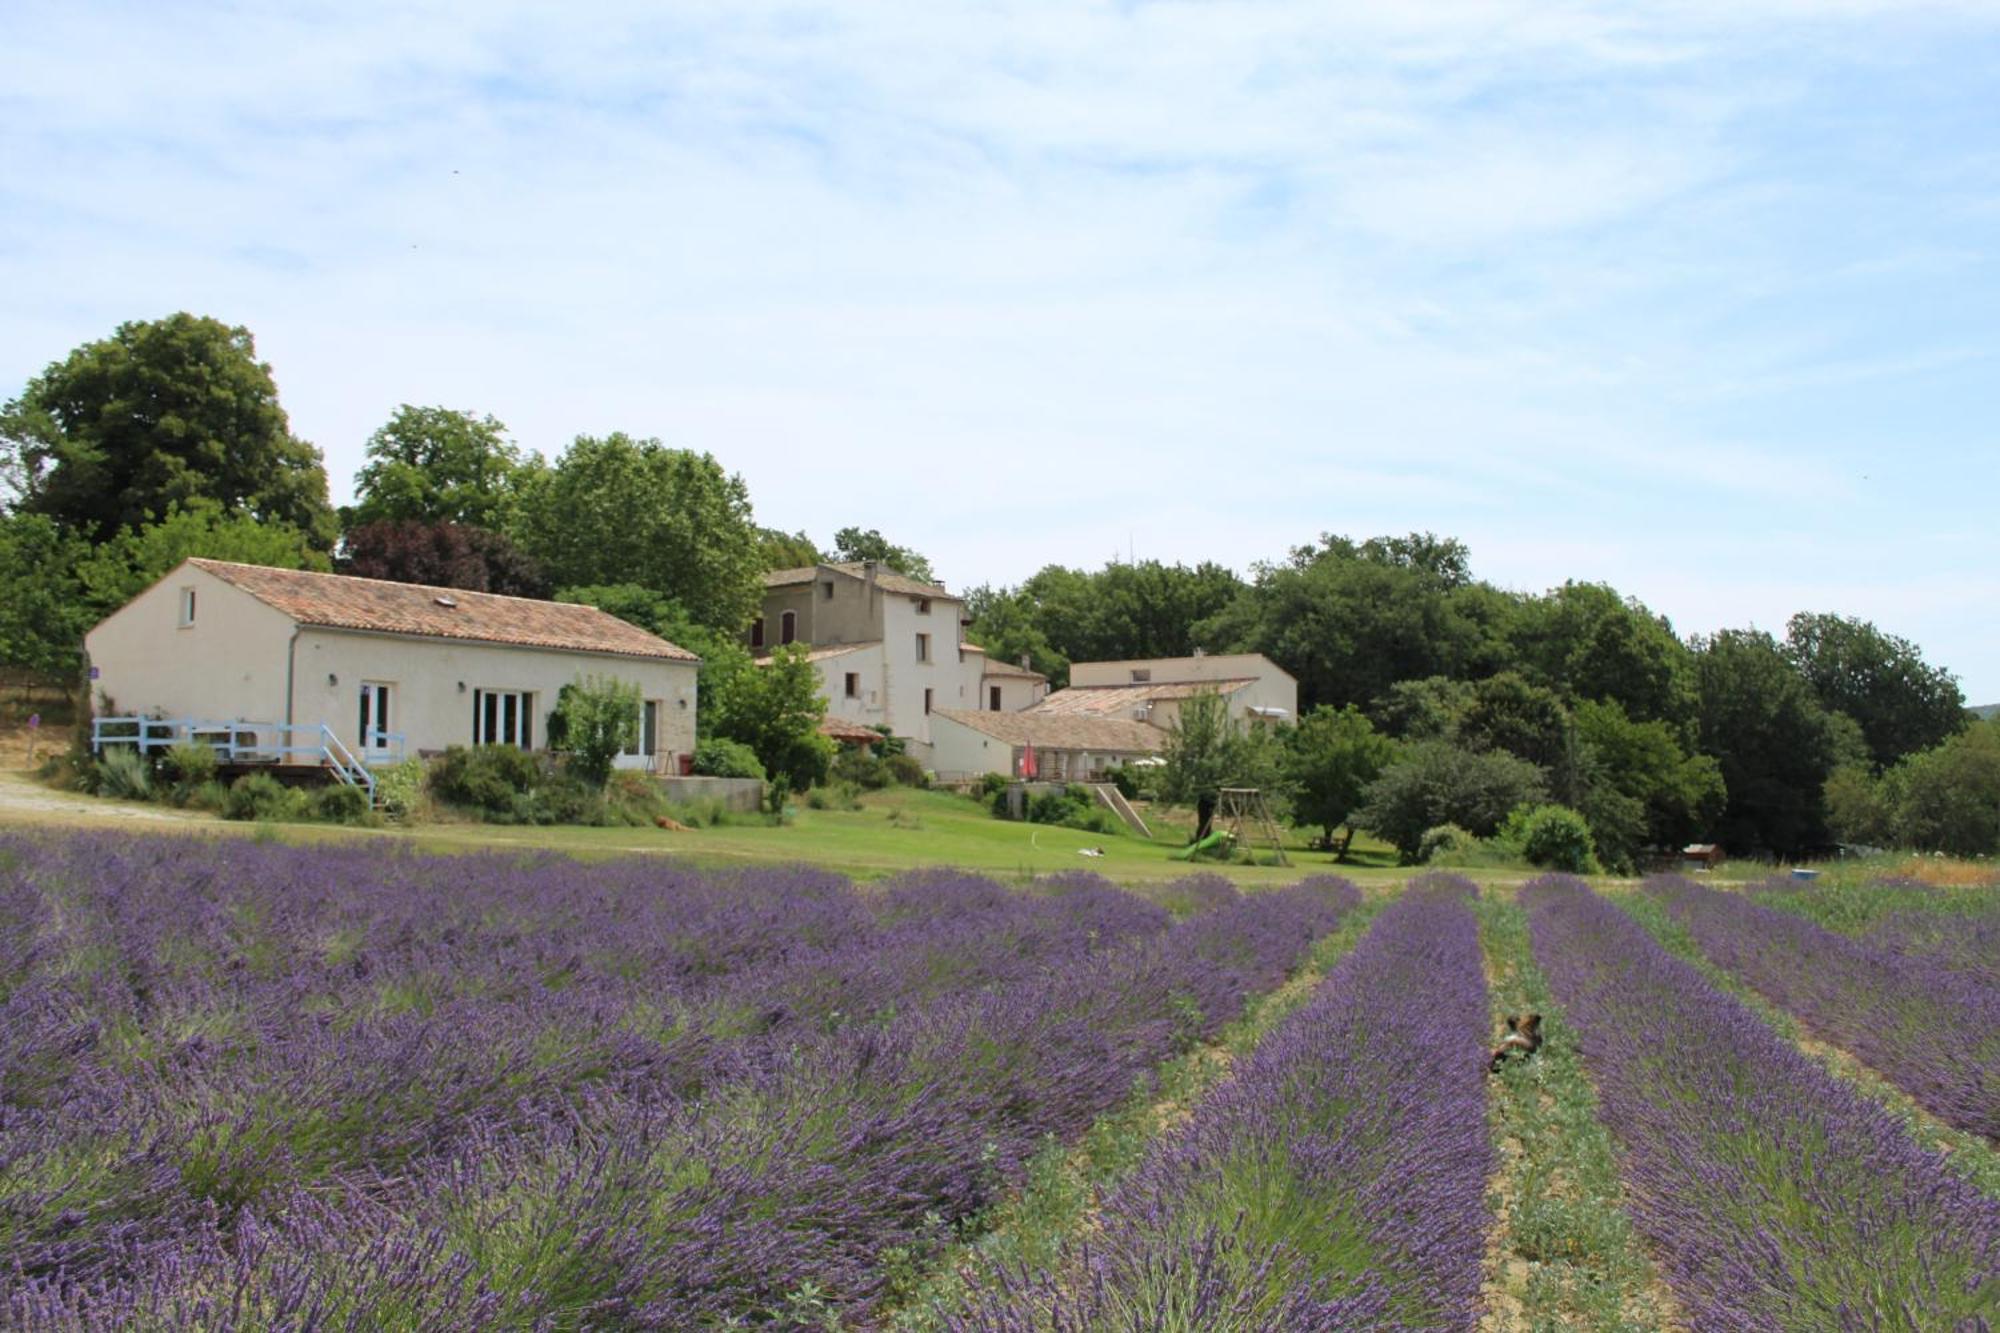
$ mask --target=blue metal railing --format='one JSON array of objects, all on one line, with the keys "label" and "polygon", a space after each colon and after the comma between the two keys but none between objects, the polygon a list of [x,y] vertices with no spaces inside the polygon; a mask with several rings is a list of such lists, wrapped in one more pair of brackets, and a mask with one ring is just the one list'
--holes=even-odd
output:
[{"label": "blue metal railing", "polygon": [[[100,753],[108,746],[128,746],[146,755],[181,744],[207,745],[221,762],[233,764],[276,764],[299,760],[329,768],[339,781],[365,790],[373,807],[377,784],[367,765],[325,723],[283,724],[258,721],[124,716],[92,719],[91,752]],[[370,729],[368,752],[392,763],[404,758],[404,734]]]}]

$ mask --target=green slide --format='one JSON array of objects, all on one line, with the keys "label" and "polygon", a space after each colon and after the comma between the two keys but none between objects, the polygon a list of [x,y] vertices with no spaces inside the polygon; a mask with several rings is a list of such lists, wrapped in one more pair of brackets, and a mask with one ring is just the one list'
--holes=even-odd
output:
[{"label": "green slide", "polygon": [[1190,861],[1201,852],[1226,844],[1231,840],[1231,834],[1226,831],[1217,830],[1205,838],[1169,854],[1171,860]]}]

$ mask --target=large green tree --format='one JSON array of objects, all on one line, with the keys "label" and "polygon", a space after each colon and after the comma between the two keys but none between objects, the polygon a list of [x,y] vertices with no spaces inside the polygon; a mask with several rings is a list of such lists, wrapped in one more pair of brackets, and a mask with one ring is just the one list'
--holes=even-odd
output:
[{"label": "large green tree", "polygon": [[1771,635],[1755,630],[1723,631],[1696,644],[1700,750],[1716,758],[1727,792],[1727,804],[1716,828],[1720,842],[1736,852],[1766,850],[1789,857],[1825,840],[1823,787],[1837,763],[1839,728]]},{"label": "large green tree", "polygon": [[78,575],[94,619],[116,610],[190,556],[280,568],[328,571],[331,561],[301,530],[280,521],[259,521],[245,514],[230,514],[210,500],[172,506],[161,520],[118,532],[111,540],[98,544],[78,566]]},{"label": "large green tree", "polygon": [[1830,614],[1800,613],[1789,620],[1783,651],[1827,710],[1846,714],[1859,724],[1875,767],[1884,768],[1904,756],[1934,747],[1966,726],[1965,700],[1951,672],[1927,664],[1914,643],[1885,633],[1867,621]]},{"label": "large green tree", "polygon": [[1665,721],[1679,730],[1683,742],[1691,740],[1697,701],[1693,657],[1665,619],[1654,615],[1636,600],[1622,598],[1608,585],[1570,582],[1539,598],[1525,599],[1513,624],[1512,648],[1522,669],[1575,698],[1616,702],[1632,719]]},{"label": "large green tree", "polygon": [[258,361],[251,333],[210,318],[181,313],[166,318],[122,324],[111,337],[83,345],[47,368],[0,412],[0,446],[22,511],[45,515],[88,540],[101,541],[161,519],[174,506],[210,501],[229,514],[292,525],[319,550],[330,549],[336,536],[336,520],[327,498],[327,480],[318,450],[292,435],[269,365]]},{"label": "large green tree", "polygon": [[1324,846],[1334,847],[1335,830],[1346,827],[1346,835],[1337,846],[1338,859],[1344,859],[1353,839],[1354,819],[1368,789],[1395,755],[1395,741],[1376,732],[1366,716],[1352,705],[1340,710],[1323,707],[1308,711],[1287,738],[1285,772],[1291,790],[1293,823],[1320,827]]},{"label": "large green tree", "polygon": [[1200,625],[1195,632],[1211,649],[1259,651],[1290,671],[1299,681],[1302,707],[1368,705],[1400,681],[1437,675],[1463,677],[1490,660],[1493,598],[1467,581],[1462,546],[1422,534],[1407,538],[1378,538],[1359,544],[1335,535],[1294,550],[1287,562],[1258,566],[1254,581],[1229,606]]},{"label": "large green tree", "polygon": [[775,649],[769,664],[736,672],[715,695],[714,734],[749,746],[779,790],[803,791],[826,777],[836,746],[819,731],[825,709],[817,670],[809,660],[807,645],[791,644]]},{"label": "large green tree", "polygon": [[1514,808],[1541,802],[1547,788],[1540,768],[1505,752],[1472,750],[1448,741],[1425,741],[1406,745],[1369,787],[1362,808],[1353,816],[1357,823],[1395,845],[1407,861],[1416,859],[1424,832],[1442,824],[1454,824],[1484,838],[1492,835]]},{"label": "large green tree", "polygon": [[366,442],[366,461],[356,477],[356,504],[344,517],[349,528],[384,521],[461,524],[498,531],[510,524],[516,486],[521,475],[522,457],[499,420],[467,411],[403,404]]},{"label": "large green tree", "polygon": [[82,636],[92,623],[93,613],[84,596],[78,568],[89,556],[89,545],[82,539],[63,531],[51,518],[34,514],[0,515],[0,611],[0,665],[25,670],[71,682],[79,672]]},{"label": "large green tree", "polygon": [[1244,587],[1240,579],[1226,567],[1206,562],[1192,567],[1149,560],[1132,563],[1114,561],[1095,573],[1051,564],[1014,589],[973,588],[966,596],[973,637],[997,659],[1016,660],[1022,652],[1031,654],[1036,669],[1050,675],[1058,686],[1066,682],[1068,662],[1187,656],[1202,648],[1216,647],[1198,634],[1196,626],[1227,608]]},{"label": "large green tree", "polygon": [[742,478],[726,473],[712,455],[668,448],[659,442],[615,433],[605,437],[580,436],[551,468],[530,470],[520,497],[517,541],[542,564],[557,587],[636,583],[675,600],[697,624],[731,632],[747,624],[761,604],[762,542]]},{"label": "large green tree", "polygon": [[1585,754],[1585,780],[1578,806],[1590,821],[1600,854],[1615,869],[1629,868],[1646,845],[1675,849],[1699,838],[1722,813],[1728,796],[1718,763],[1712,756],[1686,752],[1673,725],[1659,720],[1634,721],[1616,701],[1583,700],[1573,710],[1576,734]]}]

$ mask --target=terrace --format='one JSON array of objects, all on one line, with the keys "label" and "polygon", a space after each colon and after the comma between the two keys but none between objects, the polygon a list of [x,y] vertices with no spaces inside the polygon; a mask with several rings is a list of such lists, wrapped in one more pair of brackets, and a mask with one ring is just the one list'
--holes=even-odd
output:
[{"label": "terrace", "polygon": [[356,755],[328,725],[279,723],[238,719],[224,720],[111,715],[92,719],[90,749],[100,755],[108,748],[128,747],[147,757],[180,745],[204,745],[216,754],[220,775],[229,780],[250,772],[265,772],[290,785],[317,785],[333,781],[365,790],[373,806],[377,786],[368,764],[392,764],[404,759],[405,737],[399,732],[372,730],[363,738],[364,757]]}]

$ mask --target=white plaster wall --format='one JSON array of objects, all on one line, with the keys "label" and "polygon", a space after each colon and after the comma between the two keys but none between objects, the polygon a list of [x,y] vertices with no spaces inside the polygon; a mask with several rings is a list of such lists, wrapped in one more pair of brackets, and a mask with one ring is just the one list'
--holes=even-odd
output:
[{"label": "white plaster wall", "polygon": [[950,777],[991,772],[1012,776],[1014,759],[1014,747],[947,718],[933,716],[931,720],[931,768],[941,776]]},{"label": "white plaster wall", "polygon": [[[821,696],[826,702],[826,715],[867,726],[886,725],[887,716],[883,683],[883,648],[877,645],[822,659],[815,664],[819,674]],[[860,698],[847,698],[845,692],[845,678],[848,673],[859,674]]]},{"label": "white plaster wall", "polygon": [[643,698],[660,701],[656,756],[630,756],[620,761],[627,768],[652,766],[672,771],[679,755],[691,753],[695,745],[696,666],[692,663],[567,652],[498,645],[303,628],[297,645],[294,702],[296,722],[309,725],[324,722],[351,748],[357,743],[359,689],[364,680],[392,686],[389,730],[404,733],[406,754],[473,743],[474,690],[519,690],[531,692],[532,742],[538,750],[546,745],[547,718],[562,686],[584,676],[610,677],[639,684]]},{"label": "white plaster wall", "polygon": [[[91,682],[93,700],[108,699],[117,715],[159,714],[172,718],[282,722],[285,714],[286,648],[294,624],[287,616],[196,567],[181,566],[85,634],[85,649],[98,678]],[[181,594],[186,587],[196,591],[196,613],[193,625],[179,625]]]},{"label": "white plaster wall", "polygon": [[987,676],[982,679],[978,694],[978,709],[990,712],[990,688],[997,686],[1001,691],[1001,712],[1023,711],[1047,696],[1047,682],[1019,676],[1001,676]]},{"label": "white plaster wall", "polygon": [[[978,683],[984,667],[977,654],[960,655],[960,602],[934,598],[930,614],[918,614],[916,599],[893,594],[883,596],[882,642],[886,722],[895,734],[923,742],[930,741],[930,722],[923,710],[924,689],[933,690],[933,708],[966,710],[978,708]],[[916,655],[916,635],[927,632],[931,638],[929,662],[920,662]]]}]

